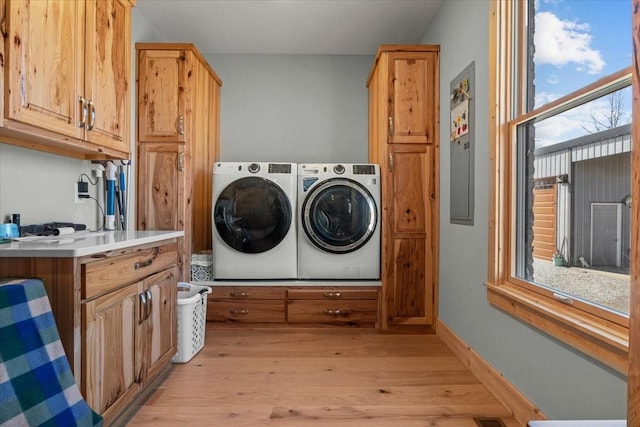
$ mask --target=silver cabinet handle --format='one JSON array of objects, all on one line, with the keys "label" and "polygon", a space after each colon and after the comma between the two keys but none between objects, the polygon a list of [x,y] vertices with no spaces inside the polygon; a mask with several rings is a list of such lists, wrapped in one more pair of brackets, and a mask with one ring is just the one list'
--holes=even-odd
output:
[{"label": "silver cabinet handle", "polygon": [[323,309],[323,313],[329,315],[337,316],[344,315],[342,316],[350,314],[346,311],[338,309]]},{"label": "silver cabinet handle", "polygon": [[87,119],[88,112],[87,107],[87,101],[84,97],[80,96],[79,95],[79,100],[81,115],[81,120],[78,122],[77,126],[80,128],[86,127],[85,126]]},{"label": "silver cabinet handle", "polygon": [[184,153],[182,152],[181,151],[178,155],[178,171],[184,171]]},{"label": "silver cabinet handle", "polygon": [[150,290],[146,290],[145,293],[147,297],[147,308],[146,312],[145,319],[148,319],[152,312],[152,308],[153,304],[152,299],[152,294]]},{"label": "silver cabinet handle", "polygon": [[249,311],[248,309],[230,309],[229,312],[230,314],[235,316],[240,315],[248,315]]},{"label": "silver cabinet handle", "polygon": [[184,115],[180,115],[178,118],[177,126],[178,128],[178,133],[179,135],[183,135],[185,134],[184,123]]},{"label": "silver cabinet handle", "polygon": [[324,292],[323,295],[325,298],[329,298],[336,299],[341,298],[342,295],[341,292],[334,292],[326,291],[328,292]]},{"label": "silver cabinet handle", "polygon": [[87,126],[87,130],[91,130],[93,129],[95,124],[96,116],[95,104],[90,100],[89,99],[88,106],[90,118],[89,124]]},{"label": "silver cabinet handle", "polygon": [[390,137],[393,136],[394,130],[394,121],[392,116],[389,116],[388,120],[389,126],[389,135]]},{"label": "silver cabinet handle", "polygon": [[394,170],[394,157],[392,153],[390,153],[389,156],[389,166],[390,172],[393,172]]},{"label": "silver cabinet handle", "polygon": [[250,292],[244,291],[233,291],[229,293],[232,298],[245,298],[249,296],[250,294]]},{"label": "silver cabinet handle", "polygon": [[143,322],[146,318],[146,314],[147,306],[145,293],[141,293],[138,295],[139,299],[138,321],[139,324]]}]

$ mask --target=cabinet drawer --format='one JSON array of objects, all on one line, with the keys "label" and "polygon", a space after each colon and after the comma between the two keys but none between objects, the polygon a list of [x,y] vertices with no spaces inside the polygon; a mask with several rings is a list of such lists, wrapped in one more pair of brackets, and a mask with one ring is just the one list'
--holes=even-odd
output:
[{"label": "cabinet drawer", "polygon": [[293,300],[297,299],[304,300],[312,299],[317,300],[376,300],[378,289],[347,289],[339,288],[333,289],[323,288],[321,289],[288,289],[288,299]]},{"label": "cabinet drawer", "polygon": [[284,299],[274,300],[265,300],[225,301],[213,300],[210,298],[207,305],[207,321],[212,321],[258,323],[281,323],[285,321],[285,314]]},{"label": "cabinet drawer", "polygon": [[287,306],[288,323],[326,323],[338,325],[352,324],[355,325],[371,325],[375,324],[377,317],[377,300],[358,300],[338,301],[316,300],[289,300]]},{"label": "cabinet drawer", "polygon": [[271,287],[267,286],[253,287],[217,286],[213,286],[212,292],[209,296],[209,300],[214,299],[218,300],[222,299],[229,300],[250,300],[254,299],[269,300],[277,300],[284,301],[286,289],[285,287]]},{"label": "cabinet drawer", "polygon": [[177,243],[173,243],[165,245],[141,249],[125,254],[88,263],[82,265],[83,276],[82,299],[88,299],[124,285],[140,280],[150,275],[175,265],[177,261]]}]

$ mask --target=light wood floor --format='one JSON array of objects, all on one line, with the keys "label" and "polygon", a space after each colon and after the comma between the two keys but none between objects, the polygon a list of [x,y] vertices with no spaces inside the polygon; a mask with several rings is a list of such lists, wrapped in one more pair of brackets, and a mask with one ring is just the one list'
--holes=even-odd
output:
[{"label": "light wood floor", "polygon": [[461,426],[477,427],[474,417],[500,418],[507,427],[520,427],[510,413],[506,410],[436,336],[381,334],[374,330],[350,329],[251,329],[227,328],[208,324],[205,348],[187,364],[175,364],[169,377],[136,413],[128,425],[163,426],[343,426]]}]

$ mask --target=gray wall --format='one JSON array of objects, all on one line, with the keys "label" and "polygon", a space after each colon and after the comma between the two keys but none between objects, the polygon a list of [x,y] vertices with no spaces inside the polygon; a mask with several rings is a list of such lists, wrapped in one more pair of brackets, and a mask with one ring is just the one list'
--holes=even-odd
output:
[{"label": "gray wall", "polygon": [[[577,266],[577,258],[582,256],[593,265],[598,265],[599,257],[591,258],[592,232],[591,203],[596,202],[621,203],[621,262],[622,266],[628,268],[630,264],[630,219],[631,213],[629,208],[620,202],[631,192],[631,152],[613,155],[586,160],[573,163],[572,179],[573,189],[573,232],[572,239],[574,246],[572,261]],[[607,261],[611,263],[604,265],[614,266],[616,259],[614,254],[608,254]],[[594,253],[602,253],[597,248],[602,245],[602,241],[594,240]],[[602,229],[593,231],[602,238]]]},{"label": "gray wall", "polygon": [[368,96],[366,81],[373,62],[373,56],[313,55],[208,55],[207,60],[222,80],[220,145],[222,161],[259,161],[316,162],[367,162]]},{"label": "gray wall", "polygon": [[[0,142],[0,222],[6,222],[6,217],[12,213],[20,213],[22,225],[56,221],[80,223],[85,224],[92,230],[96,229],[97,220],[96,213],[96,202],[88,199],[77,205],[75,201],[75,185],[81,173],[91,174],[88,162],[12,146]],[[96,187],[90,185],[90,194],[96,196]]]},{"label": "gray wall", "polygon": [[[483,283],[487,276],[489,172],[488,130],[489,118],[489,76],[488,49],[489,1],[445,1],[423,39],[424,43],[441,44],[441,119],[441,201],[439,311],[441,320],[474,349],[545,413],[552,419],[626,418],[626,378],[616,373],[565,345],[505,314],[487,303],[486,289]],[[475,59],[476,70],[476,99],[475,204],[476,217],[474,226],[453,225],[448,222],[449,210],[450,166],[448,145],[449,123],[448,101],[446,97],[451,80]]]},{"label": "gray wall", "polygon": [[[102,226],[102,216],[96,202],[90,199],[79,204],[75,202],[75,184],[82,173],[91,176],[91,166],[90,162],[17,147],[5,144],[0,140],[0,222],[5,222],[7,216],[13,213],[20,213],[22,225],[59,221],[67,221],[86,224],[92,231]],[[130,81],[131,87],[135,89],[135,41],[163,41],[158,33],[134,8],[132,15],[133,19],[131,57],[131,69],[133,74]],[[130,171],[128,224],[133,225],[135,220],[135,154],[132,154],[133,165]],[[132,89],[131,130],[132,153],[135,153],[135,94]],[[89,185],[90,194],[97,198],[104,208],[102,184],[96,186]]]}]

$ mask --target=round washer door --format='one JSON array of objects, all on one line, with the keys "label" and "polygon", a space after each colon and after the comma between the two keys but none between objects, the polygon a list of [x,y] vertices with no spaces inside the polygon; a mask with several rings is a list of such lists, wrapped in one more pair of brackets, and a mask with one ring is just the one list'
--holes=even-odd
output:
[{"label": "round washer door", "polygon": [[274,248],[285,238],[290,228],[292,220],[292,210],[290,201],[285,192],[274,182],[264,178],[256,177],[245,177],[237,180],[228,185],[220,194],[215,202],[214,211],[214,225],[221,239],[232,248],[244,253],[262,253]]},{"label": "round washer door", "polygon": [[352,252],[362,247],[371,237],[377,225],[377,209],[375,201],[368,190],[358,182],[345,178],[335,178],[324,181],[312,188],[304,201],[301,214],[301,220],[305,234],[315,246],[327,252],[339,254]]}]

